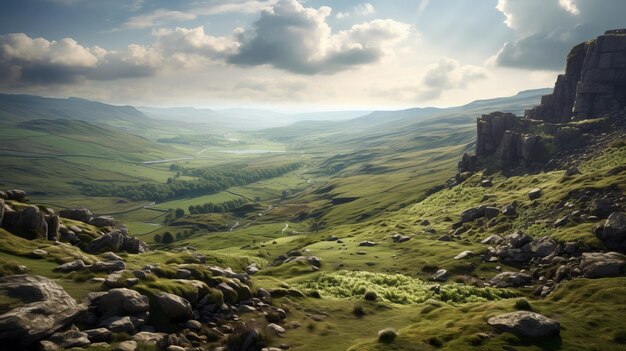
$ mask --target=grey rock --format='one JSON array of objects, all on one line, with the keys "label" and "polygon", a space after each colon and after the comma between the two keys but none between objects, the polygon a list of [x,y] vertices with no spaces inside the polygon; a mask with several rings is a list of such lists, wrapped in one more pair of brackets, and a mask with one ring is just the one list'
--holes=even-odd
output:
[{"label": "grey rock", "polygon": [[378,245],[376,244],[378,243],[371,241],[363,241],[359,243],[358,246],[366,247],[370,247]]},{"label": "grey rock", "polygon": [[138,333],[133,336],[132,340],[140,344],[154,345],[161,349],[165,347],[167,342],[166,338],[168,334],[162,333],[158,333],[142,331]]},{"label": "grey rock", "polygon": [[437,281],[442,282],[446,281],[448,277],[447,270],[443,269],[439,269],[433,276],[432,279],[433,281]]},{"label": "grey rock", "polygon": [[89,209],[83,208],[78,208],[74,209],[65,209],[60,211],[59,216],[61,217],[78,221],[85,223],[89,223],[93,216],[93,213]]},{"label": "grey rock", "polygon": [[88,223],[96,227],[110,227],[115,226],[116,222],[116,221],[113,217],[109,216],[100,216],[92,218]]},{"label": "grey rock", "polygon": [[99,255],[102,258],[107,261],[123,261],[125,260],[121,257],[112,252],[108,251],[110,252],[105,252]]},{"label": "grey rock", "polygon": [[112,332],[105,328],[95,328],[97,329],[84,330],[84,332],[91,343],[104,342],[108,342],[110,341],[112,337]]},{"label": "grey rock", "polygon": [[3,228],[12,233],[23,238],[31,240],[36,239],[47,239],[48,235],[48,225],[44,215],[36,206],[27,206],[21,210],[9,212],[5,212],[2,224]]},{"label": "grey rock", "polygon": [[488,319],[488,324],[501,331],[510,332],[521,337],[528,337],[533,338],[555,336],[560,334],[560,325],[558,322],[537,313],[528,311],[517,311],[492,317]]},{"label": "grey rock", "polygon": [[19,202],[25,202],[26,198],[27,198],[27,194],[25,191],[17,189],[10,189],[12,190],[8,190],[5,192],[6,198],[7,200],[11,200]]},{"label": "grey rock", "polygon": [[531,249],[534,254],[539,257],[545,257],[553,253],[556,249],[558,245],[556,241],[548,237],[543,237],[538,239],[531,242]]},{"label": "grey rock", "polygon": [[80,305],[71,297],[55,282],[47,278],[39,276],[13,275],[0,278],[0,291],[1,295],[21,300],[23,304],[8,311],[0,316],[0,345],[11,345],[17,349],[26,348],[47,336],[70,324],[79,314],[86,310],[86,305]]},{"label": "grey rock", "polygon": [[517,272],[502,272],[497,275],[490,280],[491,285],[499,288],[514,287],[518,287],[530,284],[532,282],[532,278],[529,274]]},{"label": "grey rock", "polygon": [[142,295],[136,291],[124,288],[115,288],[117,289],[112,289],[98,297],[96,300],[96,304],[98,311],[106,317],[108,316],[121,315],[131,315],[146,312],[149,310],[149,301],[147,296]]},{"label": "grey rock", "polygon": [[52,271],[54,271],[66,273],[77,271],[79,271],[87,267],[83,261],[81,260],[77,260],[75,261],[69,262],[58,266]]},{"label": "grey rock", "polygon": [[285,333],[286,331],[284,328],[274,323],[271,323],[266,327],[276,335],[280,335]]},{"label": "grey rock", "polygon": [[177,322],[186,321],[190,319],[192,315],[192,308],[190,303],[185,299],[176,295],[167,293],[162,293],[156,297],[155,302],[171,322]]},{"label": "grey rock", "polygon": [[486,206],[482,205],[484,206],[473,207],[475,208],[469,208],[461,212],[461,218],[460,222],[463,223],[469,222],[485,216],[485,210]]},{"label": "grey rock", "polygon": [[57,347],[52,349],[67,349],[77,347],[81,347],[89,345],[91,343],[86,333],[79,331],[75,329],[71,329],[64,332],[57,332],[50,336],[47,341],[54,345],[46,345],[46,348],[48,348],[56,346]]},{"label": "grey rock", "polygon": [[474,253],[471,251],[467,250],[460,253],[453,258],[456,260],[458,260],[466,258],[473,257]]},{"label": "grey rock", "polygon": [[190,329],[198,331],[199,330],[202,328],[202,324],[199,321],[195,320],[189,320],[185,323],[185,327]]},{"label": "grey rock", "polygon": [[514,248],[521,248],[527,244],[533,241],[533,238],[527,235],[520,231],[515,231],[514,233],[509,235],[505,237],[506,242],[507,242]]},{"label": "grey rock", "polygon": [[137,349],[138,345],[137,341],[132,340],[127,340],[129,341],[124,341],[119,343],[113,350],[114,351],[134,351]]},{"label": "grey rock", "polygon": [[626,256],[625,256],[616,252],[598,253],[600,252],[585,252],[582,256],[580,266],[586,278],[597,278],[617,276],[622,275],[626,262]]},{"label": "grey rock", "polygon": [[147,251],[147,245],[138,239],[130,236],[122,229],[119,229],[105,234],[91,242],[85,249],[85,251],[96,254],[108,251],[117,252],[124,251],[135,254]]},{"label": "grey rock", "polygon": [[596,233],[597,237],[603,242],[605,246],[611,250],[616,250],[622,252],[626,252],[626,214],[619,212],[613,212],[608,218],[600,229]]},{"label": "grey rock", "polygon": [[539,199],[542,195],[542,189],[538,188],[534,188],[536,189],[531,190],[528,194],[529,199],[532,200]]},{"label": "grey rock", "polygon": [[113,316],[101,320],[98,324],[99,327],[104,327],[114,333],[126,333],[131,335],[135,333],[135,327],[132,322],[131,318],[128,316]]},{"label": "grey rock", "polygon": [[94,264],[90,267],[90,270],[97,273],[102,272],[110,273],[123,270],[125,269],[125,263],[122,261],[110,261],[106,262],[98,262]]},{"label": "grey rock", "polygon": [[481,242],[482,244],[493,245],[497,245],[503,242],[504,240],[502,237],[496,234],[493,234],[488,237],[482,240]]}]

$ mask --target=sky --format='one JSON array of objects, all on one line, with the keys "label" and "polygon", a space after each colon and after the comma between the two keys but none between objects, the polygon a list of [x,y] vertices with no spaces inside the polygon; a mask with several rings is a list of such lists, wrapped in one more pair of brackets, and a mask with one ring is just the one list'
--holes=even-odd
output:
[{"label": "sky", "polygon": [[577,43],[594,38],[606,30],[626,27],[626,0],[345,0],[339,1],[297,0],[21,0],[0,2],[0,93],[24,93],[55,97],[79,97],[111,103],[144,106],[189,106],[215,108],[250,107],[295,111],[366,109],[394,109],[419,106],[454,106],[475,100],[512,95],[526,89],[552,87],[557,75],[563,71],[568,50]]}]

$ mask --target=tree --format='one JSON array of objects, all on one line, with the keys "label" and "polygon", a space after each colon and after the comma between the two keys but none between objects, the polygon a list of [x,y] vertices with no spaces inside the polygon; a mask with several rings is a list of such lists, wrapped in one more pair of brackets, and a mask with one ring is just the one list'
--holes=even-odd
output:
[{"label": "tree", "polygon": [[173,242],[174,240],[174,238],[171,232],[167,231],[169,232],[165,232],[162,238],[161,242],[165,244],[168,244]]},{"label": "tree", "polygon": [[161,243],[162,239],[162,238],[160,234],[156,234],[154,237],[154,241],[158,243]]},{"label": "tree", "polygon": [[180,218],[184,216],[185,212],[184,209],[180,208],[177,208],[175,211],[175,216],[176,218]]},{"label": "tree", "polygon": [[176,240],[178,241],[183,239],[183,236],[181,232],[177,232],[176,235]]}]

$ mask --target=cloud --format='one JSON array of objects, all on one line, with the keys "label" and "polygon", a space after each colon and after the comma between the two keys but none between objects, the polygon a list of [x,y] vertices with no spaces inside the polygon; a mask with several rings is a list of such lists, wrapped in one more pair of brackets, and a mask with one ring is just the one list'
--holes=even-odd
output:
[{"label": "cloud", "polygon": [[169,10],[159,9],[150,13],[131,17],[122,25],[123,28],[130,29],[139,29],[152,27],[165,24],[174,21],[181,21],[192,20],[196,18],[195,14]]},{"label": "cloud", "polygon": [[278,0],[210,0],[208,1],[203,1],[192,9],[192,12],[203,15],[209,15],[227,13],[257,13],[270,7],[275,4]]},{"label": "cloud", "polygon": [[429,65],[422,81],[422,85],[419,90],[418,94],[420,100],[428,100],[440,97],[444,91],[452,89],[461,89],[466,88],[469,83],[479,80],[488,78],[483,68],[470,65],[462,65],[456,60],[443,57],[435,64]]},{"label": "cloud", "polygon": [[351,16],[351,15],[360,16],[367,16],[375,13],[376,11],[374,6],[370,3],[363,3],[356,5],[351,11],[345,12],[338,12],[335,16],[335,18],[340,19],[344,19]]},{"label": "cloud", "polygon": [[238,52],[230,57],[227,62],[242,66],[250,66],[269,65],[279,69],[301,74],[328,74],[349,69],[355,66],[379,61],[385,54],[390,53],[392,46],[409,35],[411,26],[390,19],[373,21],[355,25],[350,29],[334,34],[326,20],[333,10],[324,6],[317,9],[305,7],[296,0],[282,0],[271,8],[262,12],[260,19],[255,22],[253,27],[239,34],[238,40],[241,44]]},{"label": "cloud", "polygon": [[195,28],[190,28],[162,29],[154,32],[157,39],[154,47],[160,52],[166,56],[170,56],[195,55],[211,59],[225,59],[226,57],[235,53],[239,45],[233,38],[225,37],[217,37],[205,34],[204,27],[200,26]]},{"label": "cloud", "polygon": [[570,48],[579,43],[593,38],[609,29],[624,27],[623,13],[626,13],[626,2],[621,0],[603,0],[600,5],[596,0],[499,0],[496,8],[506,16],[505,24],[516,32],[517,39],[506,43],[488,62],[501,66],[529,69],[562,70],[565,65],[565,58]]},{"label": "cloud", "polygon": [[84,47],[71,38],[67,38],[52,42],[42,38],[31,38],[23,33],[0,35],[0,83],[7,85],[32,84],[38,85],[61,84],[72,84],[84,79],[101,80],[109,80],[152,75],[157,59],[154,52],[137,45],[131,45],[123,52],[107,51],[96,46],[91,48]]}]

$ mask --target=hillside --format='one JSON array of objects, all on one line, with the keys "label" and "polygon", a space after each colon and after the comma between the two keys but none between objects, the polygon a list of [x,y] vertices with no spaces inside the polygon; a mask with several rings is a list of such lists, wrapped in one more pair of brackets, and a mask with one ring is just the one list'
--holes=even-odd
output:
[{"label": "hillside", "polygon": [[236,137],[203,144],[204,134],[191,130],[157,142],[90,121],[70,118],[34,119],[14,123],[0,134],[7,153],[0,157],[0,347],[7,345],[21,349],[214,351],[513,350],[625,350],[626,328],[623,322],[626,286],[626,75],[622,75],[626,53],[626,30],[612,31],[574,47],[567,57],[567,68],[550,93],[544,89],[522,92],[512,97],[483,100],[448,109],[424,108],[393,112],[378,112],[345,121],[297,123],[286,127],[236,133]]}]

